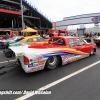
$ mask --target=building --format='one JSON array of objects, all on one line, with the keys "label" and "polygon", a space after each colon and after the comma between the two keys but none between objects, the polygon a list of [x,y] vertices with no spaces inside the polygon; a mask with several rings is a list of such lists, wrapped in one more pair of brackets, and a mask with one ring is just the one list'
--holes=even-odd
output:
[{"label": "building", "polygon": [[52,28],[52,21],[42,13],[41,12],[35,5],[31,3],[27,0],[0,0],[0,28],[15,29],[15,28],[17,29],[21,29],[26,27],[24,26],[28,26],[33,28],[44,29]]},{"label": "building", "polygon": [[[100,32],[100,26],[99,28],[100,23],[99,25],[100,21],[100,13],[92,13],[90,14],[85,14],[73,16],[68,17],[64,17],[63,20],[59,21],[56,22],[56,28],[61,30],[62,29],[66,29],[72,32],[78,32],[79,34],[83,34],[85,32],[91,32],[89,31],[96,32]],[[54,24],[53,27],[55,26]]]}]

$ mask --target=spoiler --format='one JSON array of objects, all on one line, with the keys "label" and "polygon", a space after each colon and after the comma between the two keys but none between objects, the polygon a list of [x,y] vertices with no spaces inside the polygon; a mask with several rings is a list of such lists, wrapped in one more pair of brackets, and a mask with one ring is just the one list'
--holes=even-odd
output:
[{"label": "spoiler", "polygon": [[10,50],[14,52],[16,57],[21,56],[23,56],[26,49],[26,46],[18,46],[16,47],[9,47]]}]

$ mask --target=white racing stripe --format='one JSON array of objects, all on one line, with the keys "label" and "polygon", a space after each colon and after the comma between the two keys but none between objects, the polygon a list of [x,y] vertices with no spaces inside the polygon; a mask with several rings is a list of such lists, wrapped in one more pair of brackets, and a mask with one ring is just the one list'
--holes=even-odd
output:
[{"label": "white racing stripe", "polygon": [[[100,63],[100,60],[90,65],[86,66],[86,67],[79,70],[73,73],[62,78],[51,83],[40,88],[37,90],[45,90],[55,85],[59,84],[59,83],[64,81],[82,72]],[[16,99],[14,100],[24,100],[30,97],[36,95],[34,93],[30,93],[28,94],[27,94],[23,96]]]},{"label": "white racing stripe", "polygon": [[[3,63],[9,62],[8,61],[2,61],[4,62],[0,62],[0,64]],[[17,60],[15,59],[13,60],[9,60],[10,63],[11,62]]]}]

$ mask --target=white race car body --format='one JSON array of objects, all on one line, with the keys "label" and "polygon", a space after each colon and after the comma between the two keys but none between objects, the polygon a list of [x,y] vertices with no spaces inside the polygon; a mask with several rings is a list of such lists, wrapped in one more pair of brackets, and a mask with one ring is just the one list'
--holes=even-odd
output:
[{"label": "white race car body", "polygon": [[54,56],[59,56],[61,59],[62,65],[64,65],[77,60],[84,58],[90,55],[87,53],[86,53],[79,51],[74,50],[76,49],[66,48],[37,48],[39,49],[35,48],[28,48],[27,45],[26,46],[10,47],[9,48],[15,53],[16,59],[18,59],[20,62],[22,67],[26,73],[29,73],[41,70],[45,68],[46,61],[47,61],[49,57]]}]

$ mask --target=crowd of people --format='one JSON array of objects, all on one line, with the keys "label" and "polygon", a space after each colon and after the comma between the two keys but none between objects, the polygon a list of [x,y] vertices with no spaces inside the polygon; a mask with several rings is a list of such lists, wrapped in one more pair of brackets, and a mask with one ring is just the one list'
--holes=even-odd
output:
[{"label": "crowd of people", "polygon": [[[47,30],[45,31],[38,32],[34,35],[39,35],[43,37],[44,38],[48,38],[54,36],[77,36],[77,33],[72,32],[62,33],[61,30],[58,30],[58,32],[52,32],[52,33]],[[90,31],[92,32],[86,32],[81,36],[92,38],[96,38],[94,37],[100,36],[100,32],[94,32]],[[23,33],[24,36],[32,36],[33,34],[29,32],[27,33]],[[11,37],[7,32],[3,38],[7,39]],[[15,35],[14,34],[14,36],[15,36]]]},{"label": "crowd of people", "polygon": [[81,34],[81,35],[76,32],[77,33],[73,32],[69,32],[69,35],[72,36],[82,36],[86,37],[93,38],[100,36],[100,32],[94,32],[90,31],[92,32],[86,32]]},{"label": "crowd of people", "polygon": [[91,37],[89,38],[94,37],[92,38],[99,36],[100,36],[100,32],[85,32],[83,35],[86,37]]}]

